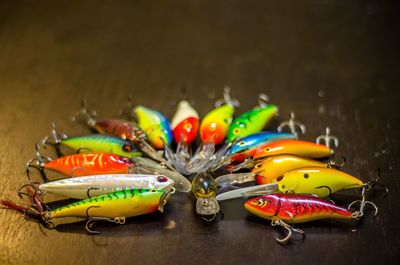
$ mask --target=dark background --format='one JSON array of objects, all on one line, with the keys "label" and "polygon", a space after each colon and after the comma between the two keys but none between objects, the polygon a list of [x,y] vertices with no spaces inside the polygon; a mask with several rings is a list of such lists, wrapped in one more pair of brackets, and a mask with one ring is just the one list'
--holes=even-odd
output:
[{"label": "dark background", "polygon": [[93,237],[86,234],[82,222],[60,226],[44,235],[35,223],[25,221],[21,216],[9,211],[0,210],[0,264],[193,264],[301,264],[310,263],[332,264],[345,263],[352,264],[395,263],[400,258],[399,251],[399,117],[397,92],[400,72],[399,63],[399,5],[394,1],[348,1],[310,0],[303,1],[0,1],[0,196],[16,199],[16,189],[27,181],[23,164],[34,155],[34,144],[50,130],[50,121],[56,121],[59,130],[71,135],[89,133],[86,127],[69,121],[84,97],[100,117],[115,117],[130,95],[134,102],[160,110],[171,118],[178,100],[185,97],[191,100],[201,115],[208,113],[226,85],[232,87],[232,94],[243,103],[237,113],[243,112],[255,105],[258,93],[268,93],[272,102],[280,106],[280,115],[269,129],[273,129],[294,110],[308,130],[303,139],[312,140],[329,125],[341,141],[337,154],[346,156],[348,162],[343,169],[367,181],[374,179],[376,168],[381,168],[383,181],[390,187],[391,193],[384,200],[379,192],[372,197],[381,210],[376,218],[368,215],[356,225],[327,222],[316,222],[298,226],[306,230],[306,241],[296,241],[285,247],[273,241],[278,232],[266,222],[246,213],[240,200],[221,204],[225,216],[222,221],[207,223],[194,214],[193,199],[181,193],[171,199],[164,213],[130,219],[124,226],[103,226],[101,236]]}]

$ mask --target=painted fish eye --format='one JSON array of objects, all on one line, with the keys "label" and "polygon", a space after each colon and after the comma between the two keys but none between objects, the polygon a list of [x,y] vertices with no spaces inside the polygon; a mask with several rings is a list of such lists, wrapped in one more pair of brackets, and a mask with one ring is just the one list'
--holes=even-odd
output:
[{"label": "painted fish eye", "polygon": [[238,144],[240,146],[242,146],[246,143],[244,141],[240,141]]},{"label": "painted fish eye", "polygon": [[265,148],[264,151],[267,152],[271,149],[269,148]]},{"label": "painted fish eye", "polygon": [[133,149],[133,147],[129,144],[124,144],[122,148],[123,150],[123,151],[127,152],[131,152]]},{"label": "painted fish eye", "polygon": [[163,183],[169,181],[167,180],[169,179],[164,176],[158,176],[157,179],[158,182]]},{"label": "painted fish eye", "polygon": [[309,174],[305,173],[304,176],[305,179],[309,178]]},{"label": "painted fish eye", "polygon": [[189,123],[185,123],[183,126],[183,129],[186,130],[190,130],[192,127],[193,126]]},{"label": "painted fish eye", "polygon": [[235,128],[237,129],[234,129],[233,133],[235,134],[239,134],[240,133],[240,129],[239,128]]},{"label": "painted fish eye", "polygon": [[284,177],[283,175],[282,175],[278,177],[277,180],[278,182],[282,180]]},{"label": "painted fish eye", "polygon": [[255,165],[256,170],[257,169],[261,168],[262,164],[263,163],[259,163]]},{"label": "painted fish eye", "polygon": [[122,156],[121,161],[125,163],[129,163],[132,161],[130,159],[126,157],[123,157]]}]

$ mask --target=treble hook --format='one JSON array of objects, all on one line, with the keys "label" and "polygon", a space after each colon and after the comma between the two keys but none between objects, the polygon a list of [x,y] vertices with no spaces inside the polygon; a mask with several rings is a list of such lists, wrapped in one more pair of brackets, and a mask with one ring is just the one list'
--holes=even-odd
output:
[{"label": "treble hook", "polygon": [[[38,195],[42,195],[42,194],[37,188],[34,184],[40,185],[40,183],[36,182],[31,182],[26,184],[25,184],[21,186],[18,190],[17,194],[22,200],[22,195],[26,196],[30,198],[33,198],[33,196]],[[27,187],[28,187],[32,188],[34,192],[30,193],[29,191],[27,192],[23,192],[22,190]]]},{"label": "treble hook", "polygon": [[86,105],[86,100],[84,99],[82,99],[81,103],[81,107],[80,111],[76,112],[74,116],[72,117],[72,121],[75,122],[81,117],[83,118],[83,121],[87,123],[87,125],[91,127],[95,125],[96,121],[95,118],[97,114],[95,110],[88,111]]},{"label": "treble hook", "polygon": [[240,102],[236,99],[232,98],[230,95],[230,91],[231,91],[230,87],[226,86],[227,87],[224,87],[223,97],[222,99],[218,99],[215,103],[215,107],[218,107],[224,104],[224,103],[229,104],[233,106],[238,107],[240,106]]},{"label": "treble hook", "polygon": [[89,214],[89,210],[92,208],[100,208],[100,206],[91,206],[87,208],[86,213],[88,220],[86,223],[85,227],[88,233],[93,234],[100,234],[101,232],[92,229],[92,228],[96,221],[106,221],[117,224],[124,224],[126,220],[125,217],[108,218],[106,217],[91,217]]},{"label": "treble hook", "polygon": [[[36,151],[36,157],[35,157],[30,160],[26,162],[26,172],[29,182],[33,182],[31,180],[31,173],[30,168],[34,168],[39,171],[44,182],[48,182],[48,179],[44,170],[45,163],[48,162],[52,161],[52,159],[51,158],[46,156],[42,156],[39,151],[40,149],[38,144],[35,145]],[[36,165],[32,163],[36,162]]]},{"label": "treble hook", "polygon": [[306,126],[303,124],[299,122],[295,121],[295,114],[294,112],[290,112],[290,119],[287,121],[282,122],[277,128],[278,132],[282,132],[282,130],[284,127],[288,127],[290,130],[292,134],[294,134],[298,139],[298,134],[296,128],[299,128],[302,134],[304,135],[306,131]]},{"label": "treble hook", "polygon": [[293,232],[296,232],[302,235],[304,239],[305,235],[304,231],[300,229],[296,229],[291,226],[280,219],[276,219],[278,220],[272,220],[271,222],[271,226],[280,226],[285,229],[288,233],[285,237],[280,239],[281,238],[274,237],[277,242],[283,244],[287,243],[289,241],[291,237]]},{"label": "treble hook", "polygon": [[268,104],[266,103],[270,100],[269,99],[268,95],[264,94],[265,93],[260,93],[258,96],[258,105],[262,108],[266,107]]},{"label": "treble hook", "polygon": [[321,135],[316,138],[316,143],[319,144],[323,141],[328,148],[331,148],[331,142],[333,142],[336,149],[339,145],[339,140],[337,137],[330,134],[330,128],[328,127],[326,127],[326,131],[325,135]]},{"label": "treble hook", "polygon": [[360,203],[360,207],[358,211],[353,212],[352,215],[353,218],[358,220],[359,219],[364,215],[365,206],[369,204],[370,205],[374,208],[374,215],[375,217],[378,213],[378,208],[373,202],[369,201],[366,200],[366,194],[365,196],[366,191],[371,189],[371,187],[369,183],[365,183],[363,186],[362,191],[362,196],[361,200],[356,200],[349,204],[348,209],[350,209],[354,204],[359,203]]},{"label": "treble hook", "polygon": [[46,148],[46,145],[51,145],[55,146],[56,152],[58,157],[60,157],[64,156],[60,149],[60,145],[62,140],[67,138],[67,135],[62,133],[57,133],[55,129],[55,124],[56,123],[52,122],[52,129],[49,136],[44,137],[41,141],[43,148]]},{"label": "treble hook", "polygon": [[87,196],[88,198],[92,198],[92,196],[90,196],[90,191],[95,190],[100,190],[100,188],[96,187],[92,187],[88,189],[87,192]]}]

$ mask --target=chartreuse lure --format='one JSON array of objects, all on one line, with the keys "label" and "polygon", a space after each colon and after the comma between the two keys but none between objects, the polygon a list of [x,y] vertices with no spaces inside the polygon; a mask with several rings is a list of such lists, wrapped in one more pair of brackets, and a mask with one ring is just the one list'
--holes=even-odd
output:
[{"label": "chartreuse lure", "polygon": [[141,152],[130,142],[114,136],[103,135],[95,134],[83,136],[71,137],[67,137],[66,135],[57,133],[54,128],[54,123],[53,128],[50,136],[45,137],[42,141],[43,144],[51,144],[55,146],[59,154],[63,154],[60,150],[60,146],[65,146],[70,148],[80,153],[91,153],[95,152],[108,153],[122,156],[130,158],[137,156],[141,156]]},{"label": "chartreuse lure", "polygon": [[[81,109],[73,116],[73,121],[82,121],[86,124],[92,129],[96,131],[101,134],[113,135],[124,140],[126,140],[138,147],[140,151],[146,154],[150,157],[162,163],[171,169],[173,167],[164,159],[162,155],[158,152],[146,141],[144,132],[133,122],[129,121],[116,119],[112,119],[96,120],[95,117],[96,111],[88,111],[86,108],[85,101],[83,101]],[[131,104],[128,105],[129,110],[131,110]]]},{"label": "chartreuse lure", "polygon": [[265,101],[267,99],[266,95],[262,94],[259,97],[259,105],[249,111],[242,114],[235,118],[229,128],[227,135],[227,142],[232,142],[238,138],[245,137],[252,134],[260,132],[272,118],[276,115],[278,111],[278,107],[274,105],[270,104],[266,104]]},{"label": "chartreuse lure", "polygon": [[192,173],[204,172],[212,166],[214,161],[211,161],[211,157],[214,155],[215,145],[222,143],[225,138],[234,113],[235,107],[240,105],[237,100],[231,98],[230,94],[230,90],[227,86],[224,90],[224,98],[217,101],[216,104],[216,108],[207,114],[203,119],[200,126],[200,135],[202,142],[194,155],[190,160],[186,167],[187,172]]},{"label": "chartreuse lure", "polygon": [[139,128],[144,131],[148,141],[152,144],[154,148],[159,149],[164,148],[164,145],[169,145],[172,141],[172,131],[168,119],[164,115],[159,112],[152,109],[142,106],[138,106],[133,109],[137,118]]},{"label": "chartreuse lure", "polygon": [[302,234],[304,237],[304,232],[302,230],[293,228],[288,224],[302,223],[322,219],[339,219],[350,220],[358,217],[357,212],[354,213],[347,209],[338,206],[330,202],[312,196],[281,194],[271,194],[251,199],[246,201],[244,205],[245,209],[254,214],[264,219],[271,220],[271,226],[280,226],[288,231],[288,235],[281,239],[275,238],[279,243],[286,243],[290,238],[292,234],[292,231]]},{"label": "chartreuse lure", "polygon": [[42,204],[39,202],[37,194],[33,195],[33,200],[36,204],[33,206],[28,206],[17,204],[9,200],[1,200],[1,204],[7,207],[24,213],[25,216],[36,219],[48,227],[53,226],[51,219],[66,217],[78,217],[87,219],[86,228],[89,233],[100,233],[91,229],[95,221],[101,220],[113,222],[119,224],[124,224],[126,218],[150,213],[158,210],[162,212],[164,206],[172,193],[172,190],[133,189],[113,192],[108,194],[79,201],[50,211],[44,210]]}]

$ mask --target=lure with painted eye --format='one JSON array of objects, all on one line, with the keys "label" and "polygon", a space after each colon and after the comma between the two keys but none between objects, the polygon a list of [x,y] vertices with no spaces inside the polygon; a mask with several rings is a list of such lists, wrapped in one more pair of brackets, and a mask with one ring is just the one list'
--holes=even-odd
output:
[{"label": "lure with painted eye", "polygon": [[318,161],[297,156],[293,155],[279,155],[275,156],[269,157],[255,165],[251,172],[256,174],[256,180],[258,184],[265,184],[272,183],[274,179],[291,170],[306,167],[331,167],[334,163],[325,163]]},{"label": "lure with painted eye", "polygon": [[193,179],[192,184],[192,192],[197,199],[196,206],[196,212],[201,215],[215,215],[219,212],[220,208],[218,202],[215,198],[217,191],[217,184],[212,176],[206,173],[200,173]]},{"label": "lure with painted eye", "polygon": [[310,196],[300,195],[276,194],[269,194],[247,200],[244,205],[246,210],[255,215],[264,219],[271,220],[271,226],[281,226],[288,231],[288,235],[282,239],[274,238],[280,243],[285,243],[290,239],[292,231],[305,235],[302,230],[293,228],[287,223],[301,223],[323,219],[337,219],[350,220],[355,218],[351,211],[324,200]]},{"label": "lure with painted eye", "polygon": [[[103,174],[124,174],[128,173],[130,167],[134,166],[134,163],[129,158],[113,154],[101,153],[88,153],[84,154],[77,154],[65,156],[54,160],[49,158],[37,157],[38,165],[33,165],[32,163],[35,159],[28,162],[28,167],[41,167],[40,170],[45,169],[57,172],[66,175],[81,176]],[[47,162],[42,161],[46,158]]]},{"label": "lure with painted eye", "polygon": [[[216,102],[217,107],[206,115],[202,121],[200,127],[200,133],[202,144],[199,146],[194,155],[190,160],[186,167],[187,172],[192,173],[204,172],[214,165],[214,163],[220,159],[216,156],[212,160],[215,150],[215,145],[222,143],[227,133],[229,125],[231,122],[235,107],[240,105],[238,101],[230,97],[230,89],[225,87],[224,94],[224,98]],[[222,153],[218,153],[218,155],[222,155]]]},{"label": "lure with painted eye", "polygon": [[219,186],[225,186],[235,184],[239,184],[252,181],[256,181],[259,185],[273,183],[276,178],[286,172],[294,169],[313,166],[318,167],[330,167],[335,166],[333,162],[328,163],[324,163],[316,160],[308,159],[293,155],[278,155],[276,156],[268,157],[262,161],[255,164],[251,172],[247,173],[242,173],[230,174],[219,176],[216,180]]},{"label": "lure with painted eye", "polygon": [[264,145],[260,146],[255,149],[250,151],[249,154],[255,159],[257,159],[269,156],[285,154],[291,154],[300,156],[308,158],[320,158],[327,157],[332,154],[333,154],[333,150],[328,147],[327,146],[310,142],[298,140],[280,140]]},{"label": "lure with painted eye", "polygon": [[156,149],[160,149],[164,148],[164,145],[169,145],[172,140],[172,133],[170,125],[168,119],[163,115],[159,112],[143,106],[138,106],[134,108],[138,123],[139,128],[143,130],[148,140]]},{"label": "lure with painted eye", "polygon": [[252,134],[260,132],[271,119],[273,117],[277,114],[278,110],[278,106],[268,104],[268,105],[262,107],[256,108],[252,110],[242,114],[233,120],[232,124],[230,125],[229,130],[227,136],[227,141],[232,142],[238,138],[245,137]]},{"label": "lure with painted eye", "polygon": [[136,189],[131,189],[127,190],[118,191],[107,194],[79,201],[73,203],[50,211],[44,211],[41,203],[38,199],[37,195],[34,195],[35,206],[27,206],[15,203],[9,200],[1,200],[1,204],[8,208],[23,212],[25,216],[35,219],[48,227],[51,227],[51,220],[55,218],[70,217],[78,217],[88,219],[86,226],[87,231],[91,233],[99,233],[96,231],[91,230],[93,223],[97,220],[103,220],[121,224],[125,223],[125,218],[146,214],[157,211],[163,211],[163,207],[172,193],[172,190]]},{"label": "lure with painted eye", "polygon": [[253,149],[261,145],[262,145],[273,142],[274,141],[286,139],[294,139],[297,137],[293,134],[289,133],[275,132],[269,131],[265,131],[263,132],[257,133],[249,135],[245,137],[238,139],[238,141],[232,145],[232,146],[229,151],[230,155],[231,154],[239,153],[244,151]]},{"label": "lure with painted eye", "polygon": [[179,104],[177,109],[171,121],[171,125],[173,132],[174,139],[177,144],[179,143],[190,144],[195,140],[198,132],[199,126],[199,116],[196,110],[192,107],[188,101],[184,100],[179,103]]},{"label": "lure with painted eye", "polygon": [[173,131],[174,139],[177,144],[176,153],[175,153],[167,146],[165,146],[165,155],[167,159],[175,168],[180,173],[189,175],[191,173],[186,171],[186,167],[192,153],[190,145],[196,138],[198,132],[199,124],[199,118],[198,114],[194,108],[185,100],[180,102],[176,111],[172,119],[171,124]]},{"label": "lure with painted eye", "polygon": [[230,104],[225,104],[214,109],[205,116],[201,123],[200,128],[200,133],[201,139],[203,143],[212,143],[215,145],[222,143],[227,134],[230,123],[231,123],[234,112],[234,106]]},{"label": "lure with painted eye", "polygon": [[362,188],[364,184],[361,180],[351,175],[333,168],[315,167],[306,167],[289,171],[280,176],[277,177],[272,181],[278,183],[280,192],[285,193],[312,194],[321,197],[326,197],[341,190],[347,189]]},{"label": "lure with painted eye", "polygon": [[98,175],[78,177],[59,180],[46,183],[39,186],[40,191],[59,195],[71,198],[82,199],[106,194],[120,190],[137,189],[152,189],[163,190],[172,188],[174,181],[164,176],[158,175],[130,174],[114,174],[110,175]]}]

